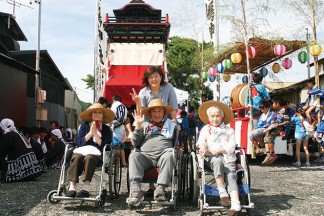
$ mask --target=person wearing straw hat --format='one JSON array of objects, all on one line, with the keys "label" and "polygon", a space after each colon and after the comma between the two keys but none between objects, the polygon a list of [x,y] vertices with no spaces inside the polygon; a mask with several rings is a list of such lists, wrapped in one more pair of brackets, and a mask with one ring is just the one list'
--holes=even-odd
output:
[{"label": "person wearing straw hat", "polygon": [[[137,207],[144,198],[144,193],[141,189],[140,183],[143,178],[145,170],[156,167],[160,167],[160,172],[158,176],[157,183],[158,185],[154,192],[154,201],[166,201],[165,188],[170,185],[170,181],[172,176],[172,171],[175,164],[173,156],[173,139],[175,135],[174,132],[176,128],[176,124],[169,119],[164,119],[164,116],[168,114],[174,110],[173,106],[168,106],[164,105],[161,99],[153,99],[149,104],[147,108],[137,111],[136,109],[133,114],[136,126],[132,138],[132,143],[135,149],[140,150],[131,153],[129,157],[129,168],[130,190],[130,195],[128,201],[128,205],[131,207]],[[144,116],[149,118],[149,120],[145,120]]]},{"label": "person wearing straw hat", "polygon": [[[111,134],[110,127],[104,124],[110,123],[115,117],[114,113],[110,109],[106,108],[100,103],[94,103],[85,111],[80,114],[80,117],[83,122],[80,127],[77,136],[77,144],[78,148],[75,149],[72,156],[70,170],[70,185],[69,190],[66,195],[68,197],[89,197],[90,184],[98,162],[102,159],[102,153],[104,145],[111,143]],[[80,192],[76,193],[76,185],[79,181],[79,177],[84,170],[84,184]]]},{"label": "person wearing straw hat", "polygon": [[[232,121],[234,117],[232,110],[226,104],[216,101],[208,101],[199,106],[198,112],[201,120],[206,124],[201,130],[197,144],[201,158],[204,158],[204,162],[213,170],[220,197],[220,205],[224,207],[231,207],[227,215],[239,215],[241,211],[241,207],[239,199],[238,187],[236,180],[236,164],[235,147],[236,147],[234,134],[234,130],[226,125]],[[226,175],[227,182],[227,191],[223,176]],[[229,197],[230,193],[231,200]]]}]

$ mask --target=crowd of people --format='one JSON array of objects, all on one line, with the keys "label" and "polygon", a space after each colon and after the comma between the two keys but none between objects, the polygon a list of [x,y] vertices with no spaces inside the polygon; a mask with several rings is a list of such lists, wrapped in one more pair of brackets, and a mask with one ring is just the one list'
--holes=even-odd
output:
[{"label": "crowd of people", "polygon": [[[145,196],[152,196],[157,201],[167,201],[165,188],[169,186],[173,167],[176,162],[172,159],[175,131],[179,131],[178,141],[180,146],[187,153],[197,151],[213,171],[221,199],[220,205],[231,208],[227,215],[238,215],[241,210],[236,182],[235,163],[236,159],[234,153],[235,147],[234,130],[227,126],[233,118],[233,112],[228,105],[209,99],[206,94],[201,94],[201,104],[197,113],[192,105],[187,111],[179,110],[176,95],[173,86],[165,81],[165,75],[161,68],[152,66],[145,71],[143,79],[144,88],[137,93],[133,88],[130,92],[135,105],[133,112],[129,112],[123,103],[121,95],[114,95],[111,99],[111,103],[102,97],[85,111],[80,114],[82,122],[78,130],[59,126],[58,121],[51,121],[49,131],[42,127],[22,128],[17,129],[11,119],[2,119],[1,124],[0,151],[2,172],[1,180],[7,182],[19,181],[33,179],[50,168],[61,168],[66,142],[73,142],[77,146],[72,153],[70,165],[70,185],[66,197],[89,197],[92,178],[96,167],[103,159],[103,146],[111,143],[121,156],[121,166],[129,167],[130,193],[127,204],[132,207],[138,206]],[[288,136],[291,125],[295,125],[296,159],[292,166],[301,167],[300,150],[302,144],[306,155],[306,167],[310,167],[310,154],[308,150],[308,140],[317,136],[318,140],[324,138],[324,125],[317,126],[317,134],[315,123],[311,116],[311,112],[317,107],[314,97],[310,94],[306,104],[294,111],[279,97],[270,98],[269,94],[262,84],[262,76],[255,73],[252,85],[246,96],[246,106],[254,118],[258,119],[254,124],[254,128],[249,137],[254,146],[257,155],[267,154],[262,164],[268,165],[274,163],[277,158],[274,149],[276,136]],[[159,166],[160,170],[156,186],[151,183],[145,192],[140,189],[145,170]],[[124,150],[127,137],[131,139],[132,146],[139,151],[131,152],[127,162]],[[76,186],[79,182],[79,176],[83,173],[83,184],[79,193]],[[310,80],[308,87],[310,91],[314,89],[314,82]],[[228,180],[228,185],[224,183],[224,178]],[[198,134],[200,139],[195,141]]]}]

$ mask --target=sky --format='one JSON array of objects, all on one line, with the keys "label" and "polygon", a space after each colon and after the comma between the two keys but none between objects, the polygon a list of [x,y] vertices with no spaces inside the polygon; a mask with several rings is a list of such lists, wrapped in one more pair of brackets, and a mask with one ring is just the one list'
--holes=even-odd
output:
[{"label": "sky", "polygon": [[[93,102],[93,91],[86,88],[86,83],[80,79],[85,78],[87,74],[93,74],[94,64],[95,27],[96,15],[96,1],[64,0],[41,0],[42,4],[41,9],[41,35],[40,40],[41,46],[41,50],[47,50],[63,75],[68,79],[72,86],[76,91],[80,100],[87,102]],[[203,36],[205,41],[210,41],[205,15],[204,0],[146,0],[145,2],[162,11],[162,16],[169,14],[171,26],[170,36],[188,37],[201,41]],[[26,0],[17,0],[16,2],[24,4],[15,8],[15,15],[17,22],[27,38],[29,42],[20,42],[21,50],[37,50],[37,37],[38,17],[39,7],[34,1]],[[306,29],[296,21],[298,20],[292,17],[283,10],[268,16],[270,26],[260,26],[261,30],[272,32],[274,34],[285,38],[305,39],[303,31],[299,29]],[[296,54],[292,56],[293,62],[293,68],[278,74],[277,79],[282,81],[289,77],[289,81],[293,82],[300,81],[307,78],[307,70],[305,65],[301,65],[296,59]],[[102,0],[103,4],[102,10],[103,14],[108,13],[111,17],[113,14],[112,9],[118,9],[131,1],[129,0]],[[222,19],[220,22],[220,44],[224,44],[232,41],[233,35],[230,24]],[[234,88],[240,81],[241,75],[237,79],[234,75],[229,83],[221,82],[221,97],[225,96],[230,94],[230,89]],[[11,0],[0,0],[0,11],[13,14],[13,6],[7,2],[14,2]],[[323,24],[317,28],[319,40],[324,44],[324,33]],[[219,0],[221,4],[232,0]],[[216,86],[211,82],[211,87]]]}]

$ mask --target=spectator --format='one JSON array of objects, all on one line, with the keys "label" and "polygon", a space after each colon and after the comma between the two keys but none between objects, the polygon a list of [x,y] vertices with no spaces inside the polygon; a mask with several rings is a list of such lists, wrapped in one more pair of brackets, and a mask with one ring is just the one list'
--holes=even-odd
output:
[{"label": "spectator", "polygon": [[[44,172],[47,170],[45,153],[44,152],[42,147],[44,146],[46,147],[45,143],[43,146],[42,146],[39,141],[39,128],[35,126],[33,126],[27,133],[25,132],[23,133],[25,136],[29,141],[32,146],[34,152],[35,152],[37,160],[38,160],[42,170]],[[30,137],[29,135],[30,132]]]},{"label": "spectator", "polygon": [[[178,120],[178,125],[180,125],[181,131],[180,129],[179,135],[180,145],[183,145],[184,149],[185,152],[188,153],[188,138],[189,128],[189,124],[187,116],[187,112],[185,111],[181,111],[180,114],[180,118]],[[192,149],[191,150],[192,152]]]},{"label": "spectator", "polygon": [[270,96],[264,85],[261,84],[263,78],[264,77],[259,74],[254,74],[253,79],[253,83],[251,84],[252,104],[250,104],[250,96],[249,91],[247,91],[246,96],[245,103],[247,107],[251,107],[252,105],[252,115],[253,117],[262,115],[261,114],[261,112],[258,108],[262,100],[267,100],[271,97]]},{"label": "spectator", "polygon": [[108,102],[106,98],[102,97],[100,97],[97,102],[98,103],[102,104],[105,108],[110,107],[110,103]]},{"label": "spectator", "polygon": [[52,146],[50,145],[52,145],[51,136],[51,132],[52,130],[60,128],[59,127],[59,123],[57,121],[53,120],[50,123],[50,129],[45,138],[45,140],[44,138],[46,144],[47,150],[50,150]]},{"label": "spectator", "polygon": [[121,97],[118,95],[116,95],[112,97],[112,103],[111,110],[114,112],[115,116],[115,120],[111,123],[114,125],[113,138],[113,142],[115,147],[121,156],[122,166],[126,167],[125,154],[125,150],[124,152],[126,137],[125,124],[128,125],[129,134],[131,131],[129,120],[127,117],[127,110],[126,106],[121,103]]},{"label": "spectator", "polygon": [[262,112],[262,114],[260,117],[257,125],[253,130],[250,135],[250,139],[252,143],[256,148],[256,154],[261,155],[262,155],[264,150],[260,149],[264,147],[264,135],[266,132],[267,128],[275,122],[276,118],[276,114],[272,111],[270,110],[271,104],[267,101],[261,101],[260,104],[259,108]]},{"label": "spectator", "polygon": [[309,95],[310,91],[317,89],[315,87],[315,81],[313,80],[308,80],[307,85],[308,92],[308,97],[306,101],[306,104],[303,108],[303,109],[305,112],[309,122],[310,123],[312,122],[311,115],[310,115],[312,111],[316,108],[317,102],[315,96],[310,94]]},{"label": "spectator", "polygon": [[207,94],[202,94],[201,97],[201,103],[204,103],[208,101],[208,97]]},{"label": "spectator", "polygon": [[0,142],[0,156],[5,157],[1,173],[1,180],[7,182],[13,182],[17,181],[30,180],[35,178],[40,175],[42,171],[38,161],[34,152],[31,145],[25,137],[17,131],[13,121],[10,119],[3,119],[0,125],[5,134],[1,137]]},{"label": "spectator", "polygon": [[66,142],[67,140],[65,128],[64,126],[59,126],[59,130],[61,131],[62,137]]},{"label": "spectator", "polygon": [[65,149],[65,143],[61,140],[63,139],[62,134],[60,129],[55,129],[51,131],[51,141],[53,142],[52,147],[46,154],[46,163],[48,168],[56,169],[60,169],[62,165],[62,160],[64,155]]},{"label": "spectator", "polygon": [[40,127],[39,130],[39,143],[41,144],[43,152],[44,152],[44,155],[47,151],[47,147],[45,142],[45,138],[47,134],[47,132],[45,128],[44,127]]},{"label": "spectator", "polygon": [[189,109],[189,113],[187,119],[188,117],[189,130],[188,143],[191,153],[193,150],[193,141],[195,140],[196,136],[196,131],[197,121],[198,121],[195,115],[195,109],[192,105]]}]

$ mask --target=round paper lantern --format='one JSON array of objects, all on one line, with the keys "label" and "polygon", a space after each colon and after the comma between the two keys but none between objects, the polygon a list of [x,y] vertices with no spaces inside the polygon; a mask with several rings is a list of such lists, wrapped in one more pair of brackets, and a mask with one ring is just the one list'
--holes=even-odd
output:
[{"label": "round paper lantern", "polygon": [[217,72],[216,73],[216,68],[210,67],[208,71],[209,76],[216,76]]},{"label": "round paper lantern", "polygon": [[216,80],[216,76],[209,76],[209,78],[208,78],[210,82],[214,82]]},{"label": "round paper lantern", "polygon": [[267,76],[268,72],[268,69],[266,67],[262,67],[259,72],[261,73],[259,74],[263,77]]},{"label": "round paper lantern", "polygon": [[219,73],[223,73],[225,69],[223,65],[220,63],[219,62],[216,66],[216,71]]},{"label": "round paper lantern", "polygon": [[231,61],[234,63],[240,63],[242,59],[242,55],[239,53],[233,53],[231,56]]},{"label": "round paper lantern", "polygon": [[250,58],[254,58],[256,55],[256,49],[252,46],[251,45],[248,49],[248,54]]},{"label": "round paper lantern", "polygon": [[228,82],[231,78],[230,74],[224,74],[223,76],[223,80],[226,82]]},{"label": "round paper lantern", "polygon": [[289,69],[292,65],[292,60],[288,58],[286,58],[282,61],[282,65],[285,69]]},{"label": "round paper lantern", "polygon": [[272,67],[272,69],[274,73],[278,73],[281,69],[281,68],[280,64],[276,63],[274,63]]},{"label": "round paper lantern", "polygon": [[313,56],[319,56],[322,52],[322,48],[321,46],[317,44],[318,45],[312,45],[309,49],[310,54]]},{"label": "round paper lantern", "polygon": [[298,58],[299,62],[303,64],[307,61],[308,57],[308,55],[306,51],[303,51],[298,54]]},{"label": "round paper lantern", "polygon": [[232,67],[232,63],[230,59],[225,59],[224,61],[223,59],[222,65],[223,65],[225,69],[230,69]]},{"label": "round paper lantern", "polygon": [[206,80],[208,79],[208,73],[204,71],[204,72],[201,73],[202,78]]},{"label": "round paper lantern", "polygon": [[248,83],[248,76],[246,75],[242,77],[242,82],[244,83]]},{"label": "round paper lantern", "polygon": [[286,50],[286,49],[285,45],[281,44],[277,44],[279,45],[275,45],[274,48],[274,54],[277,56],[281,56],[285,54]]}]

